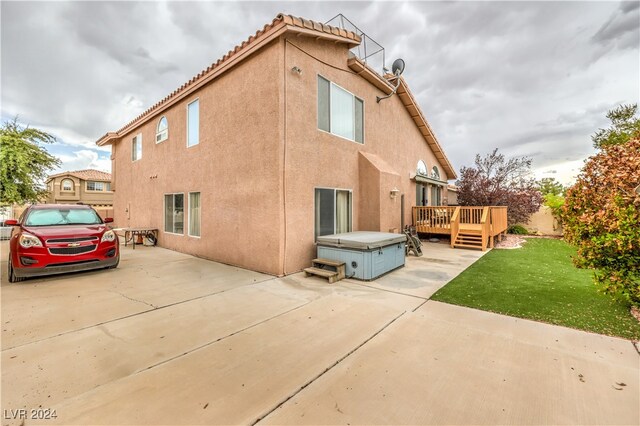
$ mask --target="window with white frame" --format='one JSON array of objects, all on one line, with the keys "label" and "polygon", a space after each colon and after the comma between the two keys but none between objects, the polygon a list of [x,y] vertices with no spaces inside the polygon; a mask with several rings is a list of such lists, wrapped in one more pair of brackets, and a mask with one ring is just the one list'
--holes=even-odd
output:
[{"label": "window with white frame", "polygon": [[111,184],[110,182],[106,182],[105,184],[106,188],[106,191],[111,191]]},{"label": "window with white frame", "polygon": [[188,234],[191,236],[200,237],[201,231],[201,215],[200,192],[189,192],[188,216],[189,224],[188,230]]},{"label": "window with white frame", "polygon": [[166,233],[184,234],[184,194],[180,193],[175,193],[173,194],[166,194],[164,197],[164,212],[165,210],[164,227]]},{"label": "window with white frame", "polygon": [[417,165],[417,169],[416,172],[418,175],[427,176],[428,172],[427,173],[427,168],[426,164],[423,160],[419,160]]},{"label": "window with white frame", "polygon": [[359,143],[364,143],[364,104],[363,100],[330,81],[318,75],[318,128],[331,133]]},{"label": "window with white frame", "polygon": [[159,121],[157,126],[156,143],[160,143],[168,138],[168,122],[166,118],[167,117],[162,116]]},{"label": "window with white frame", "polygon": [[89,191],[103,191],[104,189],[104,183],[102,182],[88,181],[86,183],[86,190]]},{"label": "window with white frame", "polygon": [[132,138],[132,161],[136,161],[141,159],[142,157],[142,135],[140,132],[139,134]]},{"label": "window with white frame", "polygon": [[352,229],[352,192],[349,190],[345,190],[326,188],[315,188],[315,237],[340,233],[350,232]]},{"label": "window with white frame", "polygon": [[187,147],[195,146],[195,145],[199,144],[199,100],[196,100],[188,104],[187,111]]},{"label": "window with white frame", "polygon": [[70,179],[64,179],[62,182],[62,191],[73,191],[74,189],[74,184],[72,180]]}]

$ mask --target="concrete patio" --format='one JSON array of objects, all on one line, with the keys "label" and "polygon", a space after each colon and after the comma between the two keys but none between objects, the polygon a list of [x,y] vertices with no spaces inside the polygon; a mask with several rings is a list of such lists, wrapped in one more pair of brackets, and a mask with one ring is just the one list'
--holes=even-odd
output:
[{"label": "concrete patio", "polygon": [[305,278],[300,274],[277,278],[157,248],[125,248],[119,269],[32,280],[19,284],[6,283],[6,243],[2,242],[2,394],[3,424],[21,424],[6,411],[36,407],[56,409],[57,418],[41,422],[50,424],[452,424],[639,424],[639,355],[629,341],[428,301],[434,292],[485,253],[453,249],[441,244],[425,244],[423,258],[407,257],[407,266],[372,282],[345,280],[331,286],[320,278]]}]

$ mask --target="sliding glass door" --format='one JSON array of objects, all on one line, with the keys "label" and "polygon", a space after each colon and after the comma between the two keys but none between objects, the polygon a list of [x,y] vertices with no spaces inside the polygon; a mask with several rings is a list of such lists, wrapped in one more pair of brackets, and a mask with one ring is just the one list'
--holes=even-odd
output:
[{"label": "sliding glass door", "polygon": [[340,233],[350,232],[352,229],[352,192],[348,190],[343,190],[327,188],[317,188],[315,191],[315,237]]}]

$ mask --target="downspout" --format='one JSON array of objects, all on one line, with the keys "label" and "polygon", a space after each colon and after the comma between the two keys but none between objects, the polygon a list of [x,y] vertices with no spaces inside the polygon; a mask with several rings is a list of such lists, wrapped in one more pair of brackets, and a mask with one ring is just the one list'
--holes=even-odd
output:
[{"label": "downspout", "polygon": [[283,244],[282,271],[283,275],[286,275],[287,242],[287,217],[286,182],[287,137],[287,69],[286,64],[287,44],[283,35],[282,41],[284,45],[283,62],[282,70],[283,74],[283,142],[282,182],[283,217]]}]

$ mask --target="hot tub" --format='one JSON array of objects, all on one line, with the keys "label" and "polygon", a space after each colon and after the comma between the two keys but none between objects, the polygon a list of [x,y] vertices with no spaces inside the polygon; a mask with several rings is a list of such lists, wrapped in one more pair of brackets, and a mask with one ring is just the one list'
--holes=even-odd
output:
[{"label": "hot tub", "polygon": [[376,278],[395,269],[405,265],[405,252],[406,236],[402,234],[362,231],[322,236],[317,238],[317,257],[332,260],[346,262],[346,276],[368,281]]}]

